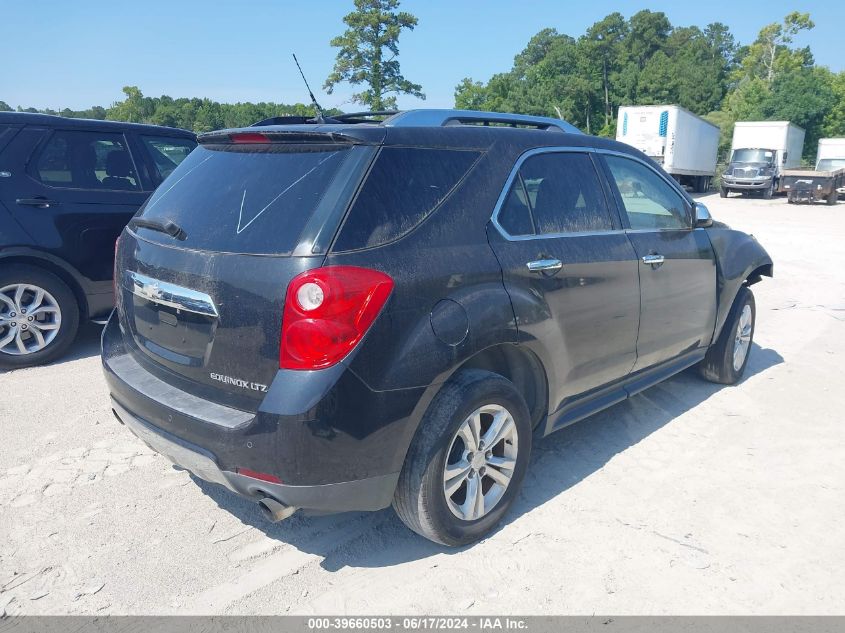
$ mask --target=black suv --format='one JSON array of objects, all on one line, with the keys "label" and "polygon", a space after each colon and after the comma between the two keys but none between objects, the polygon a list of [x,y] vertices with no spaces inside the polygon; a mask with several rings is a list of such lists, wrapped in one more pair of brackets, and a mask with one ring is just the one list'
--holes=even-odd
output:
[{"label": "black suv", "polygon": [[22,367],[48,362],[60,356],[74,340],[81,319],[105,320],[113,305],[112,269],[114,242],[127,222],[160,183],[197,144],[192,132],[164,127],[93,120],[71,119],[48,115],[0,112],[0,368]]},{"label": "black suv", "polygon": [[116,416],[147,444],[199,477],[256,500],[270,519],[282,519],[299,508],[314,512],[382,509],[392,504],[408,527],[439,543],[458,545],[480,538],[498,522],[516,497],[528,465],[533,436],[551,433],[696,364],[707,379],[730,384],[740,380],[748,360],[756,312],[749,286],[772,273],[772,261],[753,237],[717,223],[653,162],[627,145],[582,134],[560,120],[474,112],[422,110],[398,113],[376,124],[351,116],[308,124],[256,127],[210,133],[164,183],[122,234],[117,250],[118,305],[103,334],[103,362]]}]

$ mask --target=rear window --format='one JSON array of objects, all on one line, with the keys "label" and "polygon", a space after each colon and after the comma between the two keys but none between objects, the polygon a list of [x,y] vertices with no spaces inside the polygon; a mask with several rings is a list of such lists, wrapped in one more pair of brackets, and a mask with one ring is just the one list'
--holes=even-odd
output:
[{"label": "rear window", "polygon": [[397,147],[387,147],[382,149],[350,211],[334,247],[334,251],[346,251],[374,247],[396,240],[409,232],[423,221],[450,193],[479,157],[478,151]]},{"label": "rear window", "polygon": [[[350,146],[318,145],[266,144],[262,145],[219,145],[199,146],[185,158],[155,192],[139,215],[147,219],[174,222],[186,233],[185,246],[202,250],[256,254],[289,254],[297,245],[302,232],[340,168],[354,150]],[[140,226],[146,238],[165,243],[172,243],[172,237]]]}]

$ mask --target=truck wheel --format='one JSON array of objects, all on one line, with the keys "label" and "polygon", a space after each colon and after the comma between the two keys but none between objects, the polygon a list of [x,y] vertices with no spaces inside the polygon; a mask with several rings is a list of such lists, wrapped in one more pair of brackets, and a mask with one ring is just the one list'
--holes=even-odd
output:
[{"label": "truck wheel", "polygon": [[763,190],[762,195],[764,199],[768,200],[772,199],[774,192],[774,181],[769,183],[767,188]]},{"label": "truck wheel", "polygon": [[723,186],[721,187],[720,188],[720,197],[723,198],[727,198],[729,193],[729,189]]},{"label": "truck wheel", "polygon": [[27,367],[51,362],[63,354],[76,337],[80,318],[78,304],[73,293],[63,281],[51,273],[33,266],[13,264],[6,267],[0,274],[0,368],[14,368]]},{"label": "truck wheel", "polygon": [[838,198],[838,194],[835,189],[827,196],[826,200],[826,204],[830,206],[835,205],[837,202]]},{"label": "truck wheel", "polygon": [[393,505],[399,517],[409,528],[428,539],[449,546],[465,545],[481,538],[493,529],[510,507],[519,492],[530,458],[532,433],[530,415],[525,401],[512,383],[500,375],[480,370],[465,370],[456,375],[435,398],[425,415],[408,452],[395,493]]},{"label": "truck wheel", "polygon": [[709,348],[705,357],[698,366],[700,375],[708,381],[723,384],[734,384],[740,380],[746,368],[751,349],[756,319],[756,308],[753,294],[747,286],[742,286],[738,292],[719,337],[715,343]]}]

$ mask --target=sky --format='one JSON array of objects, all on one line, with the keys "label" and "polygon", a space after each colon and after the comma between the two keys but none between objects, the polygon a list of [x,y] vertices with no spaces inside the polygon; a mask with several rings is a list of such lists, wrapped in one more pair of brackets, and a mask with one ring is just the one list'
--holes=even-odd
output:
[{"label": "sky", "polygon": [[[355,89],[341,84],[331,96],[324,93],[322,83],[331,70],[336,50],[329,46],[330,39],[343,31],[342,17],[352,9],[352,0],[315,0],[309,1],[257,0],[237,2],[226,0],[75,0],[0,0],[0,99],[13,106],[81,109],[96,105],[106,106],[123,98],[121,87],[136,84],[146,96],[205,97],[224,102],[250,101],[307,102],[307,94],[289,54],[295,51],[321,105],[350,111],[357,108],[348,102]],[[492,74],[509,70],[514,57],[539,30],[549,27],[576,37],[607,14],[617,10],[627,17],[642,9],[665,12],[674,26],[703,26],[716,20],[726,23],[740,43],[751,43],[762,25],[777,21],[792,10],[810,12],[817,28],[798,37],[796,46],[810,46],[818,63],[840,72],[845,66],[841,27],[845,22],[845,2],[838,0],[756,0],[658,1],[593,0],[576,2],[545,0],[515,2],[503,0],[403,0],[401,8],[418,16],[419,24],[413,32],[404,32],[400,39],[400,60],[404,77],[422,85],[428,100],[400,96],[399,107],[453,107],[455,86],[465,77],[486,81]]]}]

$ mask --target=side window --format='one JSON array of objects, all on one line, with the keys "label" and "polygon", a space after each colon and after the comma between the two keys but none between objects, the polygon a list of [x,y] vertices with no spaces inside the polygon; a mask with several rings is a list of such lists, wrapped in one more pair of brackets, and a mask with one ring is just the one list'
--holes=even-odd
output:
[{"label": "side window", "polygon": [[[613,230],[613,223],[598,176],[589,155],[577,152],[552,152],[529,157],[523,164],[507,198],[499,213],[499,223],[510,235],[543,234],[557,234]],[[525,219],[525,209],[529,211],[529,217]]]},{"label": "side window", "polygon": [[498,216],[499,224],[512,236],[518,236],[533,235],[535,231],[528,201],[528,195],[518,173],[509,193],[503,204]]},{"label": "side window", "polygon": [[605,156],[606,160],[619,193],[632,229],[686,229],[692,226],[685,199],[658,175],[653,170],[634,160],[615,156]]},{"label": "side window", "polygon": [[334,246],[334,251],[346,251],[377,246],[400,238],[421,223],[447,196],[473,165],[480,154],[475,151],[394,147],[387,147],[382,149],[351,209]]},{"label": "side window", "polygon": [[185,138],[163,137],[146,136],[142,135],[141,139],[145,148],[155,164],[160,180],[164,180],[188,155],[198,145],[195,141]]},{"label": "side window", "polygon": [[42,183],[55,187],[104,190],[138,190],[138,182],[133,163],[122,134],[68,131],[57,131],[52,135],[35,160],[34,174]]}]

